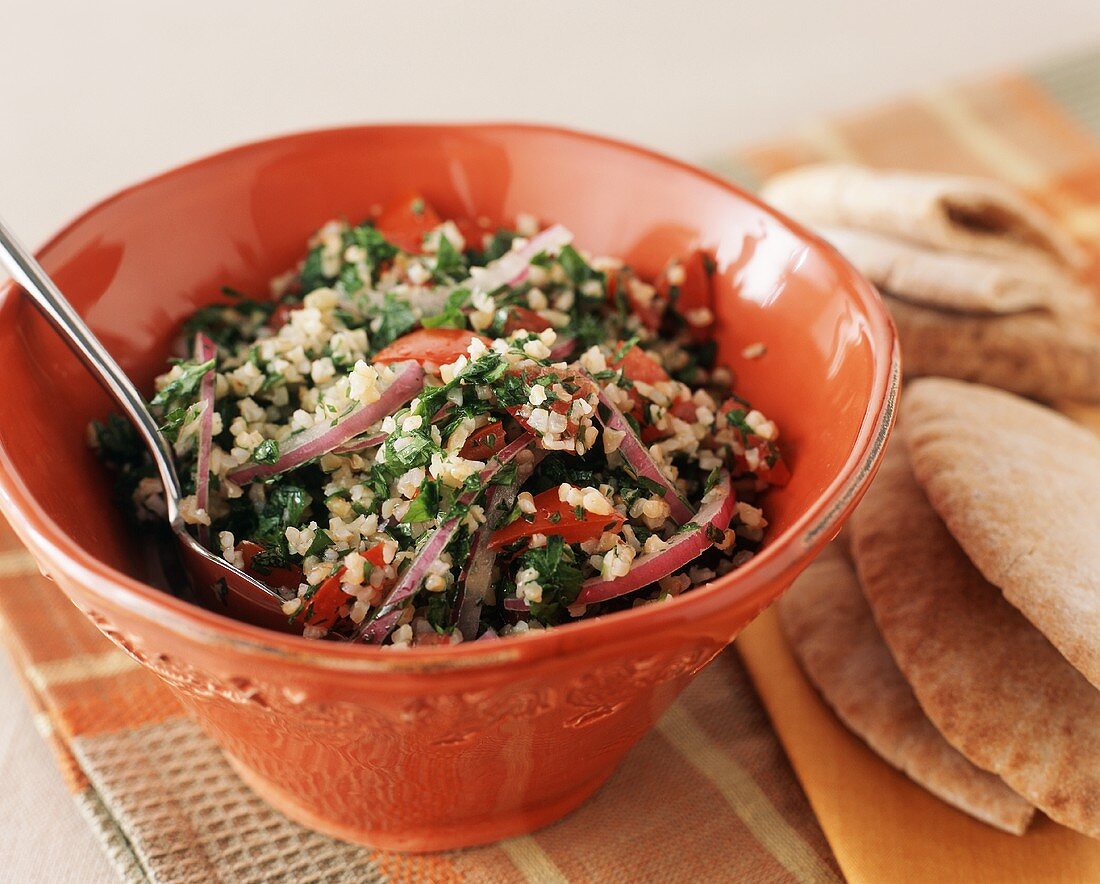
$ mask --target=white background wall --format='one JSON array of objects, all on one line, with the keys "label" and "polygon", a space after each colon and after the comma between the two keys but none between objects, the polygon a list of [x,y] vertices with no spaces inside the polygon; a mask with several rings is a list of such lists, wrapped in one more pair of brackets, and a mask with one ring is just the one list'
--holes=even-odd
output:
[{"label": "white background wall", "polygon": [[1100,40],[1099,0],[732,0],[543,0],[392,0],[386,4],[364,0],[71,0],[2,0],[0,17],[0,113],[6,126],[0,145],[0,212],[36,243],[76,210],[134,179],[223,146],[290,129],[362,120],[511,118],[551,121],[607,132],[689,158],[705,156],[814,118],[964,74],[1012,66]]},{"label": "white background wall", "polygon": [[[705,157],[826,115],[972,73],[1012,67],[1100,42],[1100,0],[758,0],[751,2],[636,0],[529,2],[525,0],[393,0],[387,4],[357,0],[73,0],[0,0],[0,213],[31,243],[39,242],[76,211],[120,186],[205,152],[277,132],[353,121],[416,119],[521,119],[549,121],[607,132],[689,158]],[[63,788],[9,672],[0,672],[0,878],[7,881],[108,881],[114,879]]]}]

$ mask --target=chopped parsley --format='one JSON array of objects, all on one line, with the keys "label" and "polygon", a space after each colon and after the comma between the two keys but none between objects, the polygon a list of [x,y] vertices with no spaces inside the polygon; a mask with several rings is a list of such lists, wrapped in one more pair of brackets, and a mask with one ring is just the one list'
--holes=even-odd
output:
[{"label": "chopped parsley", "polygon": [[571,546],[565,543],[561,535],[550,535],[544,547],[526,550],[520,558],[522,567],[535,569],[538,574],[537,580],[542,589],[542,601],[531,605],[532,617],[547,625],[551,625],[562,621],[567,615],[566,608],[574,602],[579,594],[583,583],[583,576]]},{"label": "chopped parsley", "polygon": [[467,324],[466,317],[462,310],[470,300],[470,293],[468,289],[460,288],[450,293],[441,313],[423,318],[420,323],[426,328],[438,328],[442,327],[460,329],[465,328]]},{"label": "chopped parsley", "polygon": [[251,460],[256,463],[268,465],[274,464],[278,461],[280,454],[280,447],[278,441],[271,439],[267,439],[256,446],[252,453]]},{"label": "chopped parsley", "polygon": [[371,343],[376,351],[390,344],[399,337],[412,329],[417,323],[417,317],[408,301],[391,293],[386,293],[378,310],[378,324],[371,337]]},{"label": "chopped parsley", "polygon": [[151,400],[152,405],[170,408],[179,402],[183,401],[189,404],[200,384],[204,375],[216,366],[216,358],[201,362],[180,360],[175,363],[180,369],[179,376],[168,382]]}]

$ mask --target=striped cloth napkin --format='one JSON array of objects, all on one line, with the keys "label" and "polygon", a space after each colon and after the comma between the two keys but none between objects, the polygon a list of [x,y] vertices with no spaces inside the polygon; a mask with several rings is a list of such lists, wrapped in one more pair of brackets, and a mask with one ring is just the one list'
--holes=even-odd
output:
[{"label": "striped cloth napkin", "polygon": [[[835,881],[843,875],[853,881],[959,880],[1085,880],[1100,867],[1100,853],[1046,821],[1012,847],[988,840],[988,831],[916,792],[841,729],[801,678],[767,613],[739,643],[745,664],[729,651],[702,673],[599,793],[572,816],[537,833],[480,849],[421,857],[356,848],[306,831],[270,810],[244,787],[212,744],[187,720],[167,688],[106,642],[38,571],[7,528],[0,524],[0,632],[47,730],[66,780],[124,881],[634,881]],[[1100,58],[1100,51],[1033,71],[941,90],[845,120],[808,127],[787,140],[731,154],[717,165],[740,182],[754,188],[770,174],[803,162],[824,159],[994,176],[1024,187],[1100,252]],[[810,799],[803,796],[746,674],[746,665]]]},{"label": "striped cloth napkin", "polygon": [[213,743],[187,718],[167,687],[107,641],[38,569],[5,523],[0,520],[0,632],[53,747],[69,787],[123,879],[134,882],[356,881],[476,882],[657,881],[740,880],[826,882],[842,880],[836,863],[735,653],[727,651],[693,683],[599,793],[570,817],[533,835],[510,839],[489,847],[427,856],[401,855],[352,846],[306,830],[266,806],[236,776]]}]

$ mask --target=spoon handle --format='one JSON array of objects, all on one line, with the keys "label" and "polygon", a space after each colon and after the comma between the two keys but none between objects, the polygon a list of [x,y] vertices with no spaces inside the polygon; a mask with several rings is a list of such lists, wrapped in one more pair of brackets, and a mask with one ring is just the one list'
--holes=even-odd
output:
[{"label": "spoon handle", "polygon": [[32,302],[114,398],[143,438],[155,464],[165,489],[165,499],[169,521],[175,529],[182,525],[178,503],[181,496],[180,484],[169,445],[140,393],[32,255],[18,240],[4,222],[0,219],[0,261],[24,290]]}]

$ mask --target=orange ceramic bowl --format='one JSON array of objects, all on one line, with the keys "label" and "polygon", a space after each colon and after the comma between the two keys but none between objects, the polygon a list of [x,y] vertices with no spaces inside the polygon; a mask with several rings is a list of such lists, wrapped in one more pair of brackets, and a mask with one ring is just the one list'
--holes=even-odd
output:
[{"label": "orange ceramic bowl", "polygon": [[[42,568],[110,639],[168,683],[190,713],[221,746],[248,784],[291,818],[338,837],[379,847],[423,851],[477,844],[532,830],[565,814],[598,788],[689,680],[780,594],[838,529],[871,480],[891,426],[899,379],[897,341],[877,293],[825,244],[721,179],[643,149],[559,129],[520,125],[363,126],[299,134],[240,147],[169,172],[108,199],[65,228],[39,253],[42,262],[120,363],[146,389],[160,370],[181,320],[227,285],[255,293],[295,262],[311,232],[331,217],[361,218],[373,205],[416,188],[448,217],[485,216],[502,223],[525,211],[569,226],[584,249],[624,258],[647,275],[696,245],[713,250],[718,260],[717,338],[721,360],[736,370],[739,390],[778,423],[794,477],[765,502],[771,526],[762,552],[742,569],[671,601],[520,638],[404,653],[304,639],[262,630],[183,602],[151,585],[145,552],[112,502],[110,478],[85,446],[85,425],[111,411],[113,404],[11,284],[0,293],[0,360],[5,376],[0,405],[0,504]],[[766,355],[747,360],[741,352],[756,341],[766,344]]]}]

